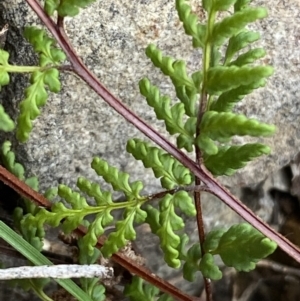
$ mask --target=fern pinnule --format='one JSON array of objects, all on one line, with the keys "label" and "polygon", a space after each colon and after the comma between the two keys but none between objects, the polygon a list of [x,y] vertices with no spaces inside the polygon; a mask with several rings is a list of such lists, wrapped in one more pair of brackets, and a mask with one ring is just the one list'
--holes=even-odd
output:
[{"label": "fern pinnule", "polygon": [[227,45],[225,56],[225,60],[224,65],[226,66],[231,61],[234,56],[234,55],[247,46],[256,41],[260,39],[260,34],[257,32],[245,30],[233,36],[229,39],[228,47]]},{"label": "fern pinnule", "polygon": [[123,219],[118,221],[116,224],[114,232],[110,233],[101,250],[102,254],[106,257],[110,257],[110,256],[118,251],[127,244],[128,241],[132,241],[136,239],[136,232],[134,228],[134,223],[141,223],[145,221],[147,214],[144,210],[140,208],[142,203],[137,200],[135,206],[128,206],[125,210],[123,215]]},{"label": "fern pinnule", "polygon": [[244,29],[244,27],[250,23],[266,17],[267,15],[267,10],[264,8],[258,8],[248,7],[228,17],[226,17],[222,20],[214,25],[213,31],[211,37],[210,36],[211,41],[214,45],[221,46],[229,38],[237,34]]},{"label": "fern pinnule", "polygon": [[161,96],[160,93],[159,88],[153,85],[152,86],[150,82],[146,77],[139,82],[140,93],[146,98],[148,105],[154,108],[157,118],[165,121],[167,131],[172,135],[177,133],[181,133],[185,135],[189,134],[184,130],[183,117],[185,113],[184,106],[182,103],[178,103],[171,107],[170,103],[171,101],[169,97],[165,96]]},{"label": "fern pinnule", "polygon": [[186,63],[181,60],[175,60],[168,56],[163,56],[162,52],[154,45],[150,44],[146,49],[146,55],[151,59],[152,63],[162,71],[165,75],[169,76],[173,83],[175,87],[180,86],[186,86],[186,88],[192,91],[199,91],[200,87],[196,87],[194,82],[192,78],[188,76],[186,69]]},{"label": "fern pinnule", "polygon": [[257,49],[252,49],[244,53],[239,56],[233,61],[232,61],[227,65],[230,66],[236,66],[240,67],[245,65],[253,63],[257,60],[264,57],[266,55],[266,51],[262,48],[255,48]]},{"label": "fern pinnule", "polygon": [[195,48],[204,47],[206,32],[206,26],[202,24],[200,24],[197,15],[191,13],[191,7],[188,5],[186,0],[176,0],[176,8],[180,20],[183,24],[184,28],[186,34],[192,36],[192,41],[194,49]]},{"label": "fern pinnule", "polygon": [[8,59],[9,61],[9,54],[8,52],[1,49],[0,50],[0,92],[1,90],[1,86],[7,85],[9,83],[10,79],[9,74],[7,70],[7,68],[9,64]]},{"label": "fern pinnule", "polygon": [[218,149],[218,153],[216,155],[208,156],[204,156],[204,163],[206,167],[212,174],[216,176],[225,175],[229,176],[234,174],[237,170],[245,166],[249,162],[255,158],[265,154],[270,154],[270,148],[265,145],[256,143],[254,144],[246,144],[239,146],[235,145],[228,147],[222,147]]},{"label": "fern pinnule", "polygon": [[155,177],[160,178],[162,187],[167,189],[171,189],[177,186],[181,186],[188,185],[192,182],[192,176],[189,170],[171,156],[162,150],[143,141],[138,139],[130,139],[127,143],[126,151],[133,155],[136,160],[141,160],[146,168],[152,168],[154,173]]},{"label": "fern pinnule", "polygon": [[57,65],[58,67],[62,62],[66,60],[66,56],[63,51],[55,46],[56,43],[55,40],[49,37],[48,36],[45,30],[34,27],[26,27],[24,31],[24,37],[31,43],[35,50],[39,55],[39,64],[42,68],[48,65],[54,66]]},{"label": "fern pinnule", "polygon": [[194,202],[186,191],[180,191],[173,194],[167,194],[159,201],[159,210],[156,209],[149,205],[147,205],[145,209],[148,215],[146,221],[150,225],[152,232],[156,234],[160,239],[160,246],[164,253],[164,259],[170,267],[179,268],[181,264],[181,255],[180,251],[181,237],[175,232],[184,228],[184,221],[176,212],[177,208],[187,215],[190,216],[196,216],[196,211]]},{"label": "fern pinnule", "polygon": [[234,5],[234,11],[237,12],[242,10],[248,7],[248,6],[252,0],[237,0],[235,4]]},{"label": "fern pinnule", "polygon": [[236,114],[229,112],[224,112],[206,111],[203,116],[200,127],[201,131],[201,134],[206,134],[212,139],[221,141],[225,138],[229,138],[235,135],[244,136],[244,135],[255,136],[269,136],[273,134],[275,130],[275,126],[263,123],[260,122],[254,119],[249,119],[244,115],[240,114]]},{"label": "fern pinnule", "polygon": [[222,66],[218,66],[208,69],[207,92],[210,94],[216,94],[227,91],[232,89],[237,88],[242,85],[251,85],[262,80],[263,78],[267,78],[273,74],[273,68],[269,66],[256,66],[252,67],[247,65],[242,67],[232,66],[228,67]]},{"label": "fern pinnule", "polygon": [[114,190],[123,192],[129,199],[140,198],[140,192],[143,188],[143,185],[141,181],[137,181],[130,183],[129,180],[129,174],[120,171],[116,168],[110,165],[105,161],[97,157],[96,156],[93,160],[91,165],[98,175],[103,177],[103,178],[107,183],[111,184]]},{"label": "fern pinnule", "polygon": [[236,88],[227,91],[222,93],[216,100],[212,102],[209,108],[209,109],[213,111],[224,112],[228,112],[232,111],[236,103],[237,103],[242,100],[245,96],[249,94],[255,89],[257,89],[261,87],[265,87],[266,81],[264,78],[248,85],[242,85]]},{"label": "fern pinnule", "polygon": [[176,87],[176,95],[179,100],[184,104],[185,114],[190,117],[196,117],[197,113],[196,103],[198,99],[199,95],[194,91],[190,91],[184,86],[178,86],[180,87]]}]

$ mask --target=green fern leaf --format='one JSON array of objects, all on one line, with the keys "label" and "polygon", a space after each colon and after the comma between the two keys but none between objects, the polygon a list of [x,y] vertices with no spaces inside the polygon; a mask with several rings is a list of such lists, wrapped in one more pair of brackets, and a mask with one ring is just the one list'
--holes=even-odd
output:
[{"label": "green fern leaf", "polygon": [[237,88],[233,89],[232,89],[221,94],[216,101],[215,101],[211,104],[210,109],[212,111],[224,112],[228,112],[232,111],[233,107],[247,95],[251,93],[254,89],[257,89],[261,87],[264,87],[266,83],[266,79],[262,79],[257,82],[247,85],[242,85]]},{"label": "green fern leaf", "polygon": [[227,266],[231,266],[240,271],[249,271],[254,269],[257,262],[262,259],[274,252],[277,246],[275,242],[272,241],[264,236],[257,230],[250,225],[246,223],[242,223],[237,225],[232,226],[229,230],[224,233],[219,240],[218,246],[214,245],[215,249],[210,249],[209,252],[220,255],[223,261]]},{"label": "green fern leaf", "polygon": [[143,185],[141,181],[137,181],[129,184],[129,175],[126,173],[120,171],[116,168],[109,165],[103,160],[97,157],[96,156],[93,160],[91,165],[98,175],[103,177],[106,182],[111,184],[114,190],[121,191],[126,195],[129,199],[140,198],[140,192],[143,188]]},{"label": "green fern leaf", "polygon": [[242,136],[246,135],[253,136],[269,136],[273,134],[275,130],[275,126],[262,123],[254,119],[249,119],[243,115],[238,115],[233,113],[227,112],[220,112],[208,111],[204,113],[200,127],[201,131],[204,135],[208,135],[211,139],[216,140],[221,140],[224,138],[229,138],[235,135],[239,135]]},{"label": "green fern leaf", "polygon": [[191,184],[192,180],[192,176],[189,170],[176,160],[168,154],[159,148],[150,146],[150,144],[138,139],[128,139],[126,150],[133,155],[136,160],[141,160],[146,168],[152,168],[153,171],[156,178],[160,178],[162,186],[167,189],[171,189],[177,186],[182,186]]},{"label": "green fern leaf", "polygon": [[[22,181],[23,181],[29,186],[36,191],[38,191],[39,182],[37,178],[38,177],[31,177],[26,179],[24,167],[19,163],[15,161],[15,155],[13,151],[11,151],[11,141],[7,141],[2,144],[2,145],[0,157],[1,157],[3,165],[12,173]],[[35,205],[32,201],[25,198],[23,198],[25,207],[25,212],[28,213],[35,215],[39,210],[38,206]],[[20,221],[23,217],[23,214],[20,218]]]},{"label": "green fern leaf", "polygon": [[196,212],[193,201],[190,197],[187,192],[183,191],[179,191],[173,195],[168,194],[161,200],[159,204],[160,208],[160,218],[159,222],[161,226],[157,233],[160,239],[160,245],[164,253],[164,258],[167,264],[171,267],[175,268],[179,268],[181,264],[179,257],[178,247],[180,243],[180,237],[174,231],[180,230],[184,227],[184,223],[182,218],[178,216],[175,212],[175,208],[177,207],[181,209],[181,211],[190,216],[195,216]]},{"label": "green fern leaf", "polygon": [[254,8],[250,7],[242,10],[243,11],[236,12],[231,16],[225,18],[221,21],[215,24],[212,34],[211,39],[215,45],[220,46],[229,38],[237,34],[242,30],[243,30],[246,25],[257,20],[267,17],[267,10],[264,8]]},{"label": "green fern leaf", "polygon": [[264,78],[271,76],[273,73],[273,68],[269,66],[257,66],[253,67],[245,66],[240,67],[234,66],[226,67],[222,66],[219,66],[208,69],[208,74],[207,91],[211,94],[215,94],[220,92],[224,92],[242,85],[251,85],[260,81]]},{"label": "green fern leaf", "polygon": [[12,150],[11,152],[11,145],[12,145],[10,141],[6,141],[2,144],[1,153],[1,160],[4,166],[13,174],[18,178],[23,181],[25,180],[25,174],[24,176],[25,171],[23,166],[19,163],[16,163],[15,160],[15,154]]},{"label": "green fern leaf", "polygon": [[8,65],[9,65],[8,61],[9,57],[9,53],[1,49],[0,50],[0,89],[1,91],[1,86],[3,86],[8,84],[10,80],[8,72],[6,70]]},{"label": "green fern leaf", "polygon": [[191,7],[188,5],[186,0],[176,0],[176,8],[180,20],[183,24],[184,28],[186,34],[192,36],[193,40],[192,40],[194,49],[195,48],[204,47],[205,38],[206,34],[206,26],[201,24],[199,24],[197,15],[191,13]]},{"label": "green fern leaf", "polygon": [[140,277],[136,276],[134,276],[131,283],[126,285],[123,292],[125,296],[129,298],[130,301],[151,301],[155,300],[160,301],[173,301],[173,299],[169,296],[165,294],[164,294],[157,299],[157,295],[159,294],[159,290],[158,288],[154,286],[144,282]]},{"label": "green fern leaf", "polygon": [[196,103],[197,101],[198,94],[193,91],[193,92],[188,91],[185,86],[179,86],[181,87],[176,87],[176,95],[179,100],[184,104],[185,114],[190,117],[196,117],[197,113]]},{"label": "green fern leaf", "polygon": [[166,294],[164,294],[160,296],[157,300],[158,301],[174,301],[174,299],[170,296]]},{"label": "green fern leaf", "polygon": [[211,9],[213,5],[213,1],[209,0],[202,0],[202,5],[203,9],[209,13],[210,13]]},{"label": "green fern leaf", "polygon": [[172,58],[167,56],[163,56],[162,52],[154,45],[150,44],[146,49],[146,54],[151,60],[153,64],[157,67],[166,75],[170,77],[175,87],[182,86],[186,86],[186,89],[193,91],[198,91],[200,87],[195,87],[194,80],[187,75],[185,62],[181,60],[175,60]]},{"label": "green fern leaf", "polygon": [[195,142],[198,147],[205,153],[208,155],[216,155],[218,152],[218,147],[208,135],[206,134],[201,133],[196,139]]},{"label": "green fern leaf", "polygon": [[73,0],[46,0],[45,3],[44,8],[46,12],[49,16],[53,15],[55,11],[57,11],[59,16],[64,17],[68,16],[72,17],[76,16],[79,12],[80,8],[84,8],[91,4],[95,2],[95,0],[79,0],[74,2]]},{"label": "green fern leaf", "polygon": [[[84,291],[90,296],[93,301],[103,301],[106,299],[105,292],[105,287],[99,283],[99,279],[97,278],[80,278],[80,282],[82,290]],[[95,264],[98,260],[101,254],[101,253],[97,248],[93,248],[93,252],[89,254],[86,250],[86,245],[82,238],[79,238],[78,241],[79,259],[79,263],[82,264]]]},{"label": "green fern leaf", "polygon": [[264,154],[270,154],[270,148],[262,144],[256,144],[247,144],[240,146],[232,146],[224,148],[219,148],[217,155],[208,156],[204,158],[204,163],[206,167],[212,174],[216,176],[225,175],[229,176],[235,174],[236,170],[246,166],[247,163],[251,161],[255,158],[260,156]]},{"label": "green fern leaf", "polygon": [[59,71],[56,69],[48,69],[42,72],[38,71],[33,72],[31,79],[31,84],[25,91],[25,98],[20,104],[20,114],[17,121],[18,122],[17,133],[17,139],[22,142],[27,141],[30,133],[32,129],[32,120],[36,119],[40,114],[39,108],[45,105],[48,95],[44,86],[48,86],[49,90],[56,93],[60,91],[61,85],[59,79]]},{"label": "green fern leaf", "polygon": [[226,11],[238,0],[214,0],[213,3],[213,9],[216,11]]},{"label": "green fern leaf", "polygon": [[128,241],[132,241],[136,239],[136,233],[132,223],[140,223],[146,220],[147,214],[144,210],[140,209],[141,204],[137,204],[133,207],[126,207],[124,215],[124,219],[117,222],[116,225],[116,231],[110,233],[101,250],[102,254],[106,257],[110,257],[110,256],[118,251],[125,246]]},{"label": "green fern leaf", "polygon": [[[15,125],[13,121],[9,116],[4,110],[4,109],[1,104],[0,107],[0,130],[7,132],[12,131],[15,127]],[[1,78],[0,80],[0,86],[1,84]]]},{"label": "green fern leaf", "polygon": [[208,278],[214,280],[220,280],[222,277],[222,273],[219,268],[214,261],[214,257],[210,253],[206,253],[203,257],[200,262],[199,268],[205,278]]},{"label": "green fern leaf", "polygon": [[43,226],[43,225],[38,224],[37,221],[34,216],[30,213],[29,213],[24,216],[23,212],[23,208],[17,207],[14,211],[13,216],[14,224],[16,228],[21,234],[24,239],[28,242],[35,248],[40,251],[42,250],[43,244],[43,240],[45,236],[45,232]]},{"label": "green fern leaf", "polygon": [[219,52],[218,47],[214,46],[212,46],[211,57],[210,67],[214,67],[222,64],[219,62],[221,61],[222,55],[220,51]]},{"label": "green fern leaf", "polygon": [[231,62],[230,62],[229,66],[237,66],[239,67],[245,65],[250,64],[263,57],[266,55],[266,51],[262,48],[257,48],[248,51],[245,53],[237,57],[237,59]]},{"label": "green fern leaf", "polygon": [[49,65],[58,65],[65,60],[66,60],[66,56],[63,51],[55,47],[55,40],[48,37],[48,36],[45,30],[34,27],[26,27],[24,31],[24,35],[27,40],[33,45],[35,51],[40,55],[39,60],[39,65],[43,67]]},{"label": "green fern leaf", "polygon": [[178,103],[171,107],[170,104],[170,98],[166,96],[161,96],[160,93],[159,88],[153,85],[152,86],[150,82],[146,77],[139,82],[140,93],[146,98],[148,105],[154,108],[156,115],[159,120],[164,120],[166,127],[167,131],[172,135],[177,133],[181,133],[185,135],[188,135],[184,129],[184,125],[182,120],[185,113],[184,106],[182,103]]},{"label": "green fern leaf", "polygon": [[252,0],[237,0],[234,6],[234,10],[235,12],[240,11],[244,9],[249,5]]},{"label": "green fern leaf", "polygon": [[226,66],[232,59],[234,55],[242,49],[249,45],[249,44],[254,42],[260,39],[260,35],[258,32],[248,31],[243,31],[238,34],[230,38],[229,41],[225,56],[225,61],[224,65]]},{"label": "green fern leaf", "polygon": [[151,232],[156,235],[161,226],[159,219],[160,219],[160,211],[150,205],[146,205],[144,209],[147,213],[147,218],[146,216],[145,222],[148,223],[151,229]]},{"label": "green fern leaf", "polygon": [[80,177],[77,182],[77,186],[81,191],[94,198],[98,206],[103,208],[96,216],[93,221],[89,226],[87,234],[83,238],[82,240],[86,247],[87,247],[86,252],[88,254],[92,254],[94,251],[94,247],[97,243],[98,237],[104,233],[104,228],[113,222],[113,216],[111,215],[111,211],[113,208],[112,196],[110,192],[102,192],[99,185],[95,183],[91,183],[91,182],[84,178]]},{"label": "green fern leaf", "polygon": [[189,152],[193,151],[194,139],[195,131],[197,120],[197,118],[195,117],[192,117],[188,118],[184,126],[184,128],[188,134],[189,135],[180,134],[177,138],[177,146],[180,148],[184,148]]},{"label": "green fern leaf", "polygon": [[129,298],[130,301],[138,301],[142,300],[147,301],[153,301],[155,297],[159,292],[159,290],[157,287],[147,284],[143,282],[142,278],[135,276],[133,276],[131,284],[126,284],[124,291],[124,295]]},{"label": "green fern leaf", "polygon": [[226,233],[226,229],[217,229],[209,232],[206,236],[203,246],[205,253],[208,253],[213,251],[216,250],[219,244],[221,237]]},{"label": "green fern leaf", "polygon": [[191,246],[188,251],[186,257],[185,262],[183,266],[183,275],[184,279],[189,280],[187,281],[194,282],[196,279],[196,272],[199,271],[199,266],[201,258],[202,257],[200,244],[199,243]]}]

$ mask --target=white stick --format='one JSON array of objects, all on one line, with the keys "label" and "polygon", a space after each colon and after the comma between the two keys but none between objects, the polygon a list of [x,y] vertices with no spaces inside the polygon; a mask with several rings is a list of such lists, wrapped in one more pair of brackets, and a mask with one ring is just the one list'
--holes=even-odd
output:
[{"label": "white stick", "polygon": [[80,278],[92,278],[96,277],[101,278],[113,278],[113,269],[102,266],[97,264],[91,265],[73,265],[64,265],[42,266],[26,266],[11,268],[4,269],[0,269],[0,280],[18,279],[31,278],[55,278],[59,279]]}]

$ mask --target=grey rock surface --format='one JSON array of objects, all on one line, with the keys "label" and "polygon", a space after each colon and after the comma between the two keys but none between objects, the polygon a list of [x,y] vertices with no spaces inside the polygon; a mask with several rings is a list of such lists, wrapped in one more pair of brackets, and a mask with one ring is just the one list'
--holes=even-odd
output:
[{"label": "grey rock surface", "polygon": [[[159,85],[164,93],[174,96],[171,85],[152,65],[145,55],[144,50],[150,42],[158,45],[166,54],[187,60],[191,72],[200,67],[201,55],[191,47],[190,40],[184,33],[174,8],[174,1],[165,0],[115,1],[108,0],[96,2],[73,19],[66,19],[66,30],[75,48],[84,61],[106,86],[128,106],[161,132],[167,136],[163,123],[157,121],[154,114],[138,91],[138,80],[147,75],[154,84]],[[150,171],[145,171],[142,164],[135,162],[125,151],[126,140],[133,137],[144,138],[141,134],[107,105],[79,79],[70,74],[61,74],[64,85],[62,91],[57,95],[51,95],[40,116],[34,124],[34,129],[28,142],[22,145],[14,144],[14,148],[20,161],[25,165],[29,173],[39,176],[42,192],[48,187],[62,183],[74,186],[78,176],[82,175],[99,182],[94,172],[89,166],[93,156],[100,156],[112,164],[131,174],[133,180],[143,179],[146,193],[151,193],[160,186]],[[277,134],[265,141],[273,150],[271,155],[257,160],[239,172],[233,177],[220,180],[234,192],[240,195],[240,187],[254,185],[262,181],[271,173],[289,162],[299,150],[300,140],[299,118],[300,110],[299,86],[300,56],[299,42],[300,38],[300,4],[299,0],[283,1],[252,1],[269,8],[269,17],[254,26],[262,35],[261,45],[265,47],[268,53],[265,62],[275,66],[276,72],[269,81],[267,87],[258,91],[239,105],[238,110],[251,117],[277,125]],[[5,48],[11,53],[11,63],[31,65],[36,62],[36,58],[28,44],[22,38],[21,33],[25,25],[38,24],[38,20],[23,0],[1,0],[0,5],[0,27],[9,22],[10,28]],[[233,223],[239,220],[238,216],[222,203],[205,195],[203,200],[206,226],[209,228]],[[17,116],[17,105],[23,96],[23,89],[27,84],[27,79],[20,75],[12,76],[10,86],[4,88],[0,99],[11,116]],[[193,240],[197,238],[195,221],[187,221],[187,227]],[[195,11],[202,12],[198,1],[192,1]],[[156,267],[162,267],[159,261]]]}]

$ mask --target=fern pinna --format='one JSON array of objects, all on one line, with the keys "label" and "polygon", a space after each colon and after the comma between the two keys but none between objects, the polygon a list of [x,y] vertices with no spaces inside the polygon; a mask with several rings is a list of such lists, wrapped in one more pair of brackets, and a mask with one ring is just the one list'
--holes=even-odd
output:
[{"label": "fern pinna", "polygon": [[[148,78],[140,79],[139,88],[149,106],[153,108],[158,119],[163,120],[170,135],[175,135],[178,148],[199,154],[196,161],[202,163],[214,176],[231,175],[255,158],[270,152],[270,147],[260,143],[234,144],[231,139],[235,136],[265,137],[274,134],[275,127],[236,112],[235,105],[247,95],[266,84],[266,79],[274,73],[272,67],[259,65],[259,59],[265,56],[265,51],[254,44],[260,37],[258,33],[247,29],[247,25],[267,16],[266,9],[251,6],[250,0],[203,0],[202,5],[207,17],[204,23],[200,22],[186,0],[176,0],[176,9],[186,34],[192,37],[192,46],[202,52],[202,68],[189,75],[185,62],[165,55],[154,45],[148,45],[146,55],[157,68],[172,82],[176,95],[174,100],[160,92],[159,87],[152,84]],[[112,191],[102,191],[99,185],[81,177],[77,181],[78,192],[64,185],[59,186],[57,192],[62,201],[54,203],[50,212],[44,208],[30,208],[25,216],[18,210],[16,216],[22,235],[39,249],[44,234],[43,227],[45,223],[55,227],[61,223],[65,232],[70,232],[82,224],[88,226],[88,232],[79,242],[80,257],[84,263],[94,262],[99,255],[95,248],[98,239],[108,225],[114,224],[115,230],[109,236],[101,250],[102,255],[110,256],[136,238],[135,224],[148,223],[152,232],[159,237],[165,260],[170,267],[179,268],[183,265],[183,274],[187,280],[194,281],[196,272],[201,271],[205,278],[216,280],[223,276],[213,258],[219,254],[225,265],[234,267],[240,271],[248,271],[254,268],[257,262],[274,251],[277,245],[249,225],[244,223],[225,229],[217,229],[208,233],[204,242],[187,247],[189,237],[182,232],[184,221],[179,212],[189,216],[195,216],[197,212],[191,194],[195,180],[190,171],[165,151],[142,140],[132,139],[127,142],[127,151],[137,160],[141,160],[145,168],[152,168],[155,177],[160,179],[162,189],[160,193],[146,196],[142,194],[143,185],[141,181],[130,182],[128,174],[120,171],[100,158],[94,158],[91,166],[114,190],[124,194],[125,201],[119,202],[112,199]],[[0,86],[9,82],[9,72],[32,72],[31,85],[26,91],[18,123],[17,137],[22,141],[27,140],[32,126],[31,122],[39,113],[39,107],[45,103],[47,93],[44,86],[48,86],[50,91],[59,92],[58,67],[65,57],[45,32],[34,28],[25,30],[25,35],[40,55],[40,66],[17,69],[8,64],[8,54],[0,49]],[[69,1],[49,1],[45,2],[45,11],[52,16],[56,10],[60,17],[77,15],[79,9],[94,1],[79,1],[76,5]],[[156,289],[142,283],[140,279],[134,278],[132,284],[126,287],[124,293],[132,300],[151,300],[158,293]],[[95,291],[95,300],[103,299],[103,287],[96,285],[97,281],[82,281],[82,285],[88,292]],[[12,130],[14,125],[0,106],[1,130]],[[14,160],[6,144],[3,152],[8,167],[14,171]],[[123,218],[115,223],[111,211],[123,209]],[[150,203],[158,194],[160,198],[158,209]],[[163,295],[158,300],[170,300],[169,296]],[[90,223],[85,218],[89,216],[94,216]],[[94,205],[90,205],[88,198],[94,200]]]}]

